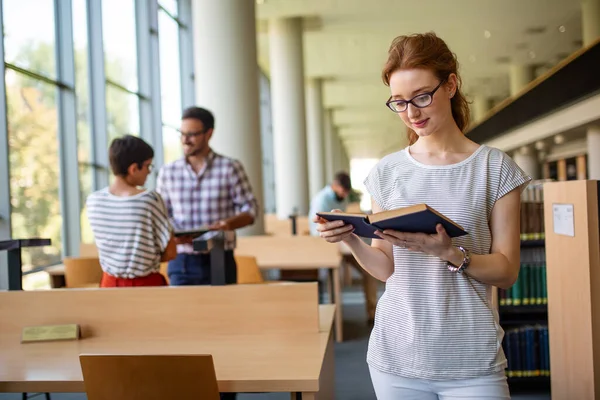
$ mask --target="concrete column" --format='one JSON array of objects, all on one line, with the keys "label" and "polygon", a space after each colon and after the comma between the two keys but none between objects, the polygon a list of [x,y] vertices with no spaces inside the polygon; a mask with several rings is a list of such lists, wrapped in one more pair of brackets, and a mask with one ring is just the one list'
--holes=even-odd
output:
[{"label": "concrete column", "polygon": [[519,167],[533,179],[540,179],[540,167],[536,151],[533,147],[525,146],[516,151],[513,158]]},{"label": "concrete column", "polygon": [[307,82],[306,103],[307,140],[309,183],[310,198],[312,199],[326,184],[325,175],[324,142],[324,118],[322,94],[322,81],[319,79],[312,79]]},{"label": "concrete column", "polygon": [[333,110],[326,110],[324,114],[324,143],[325,165],[325,182],[327,183],[331,182],[336,171],[335,160],[335,140],[335,129],[333,119]]},{"label": "concrete column", "polygon": [[588,179],[595,180],[600,180],[600,126],[589,126],[587,132],[587,149]]},{"label": "concrete column", "polygon": [[344,169],[343,162],[343,156],[342,152],[343,148],[342,143],[339,136],[338,129],[334,128],[333,133],[333,156],[334,174]]},{"label": "concrete column", "polygon": [[[262,168],[257,55],[255,16],[255,1],[219,0],[194,0],[192,10],[194,31],[196,103],[200,106],[209,109],[215,115],[215,130],[211,140],[211,146],[216,152],[239,160],[243,165],[248,175],[261,212],[263,205]],[[240,234],[260,234],[264,232],[262,213],[252,226],[241,230]]]},{"label": "concrete column", "polygon": [[581,5],[582,9],[582,28],[583,46],[588,46],[589,45],[600,37],[600,0],[583,0]]},{"label": "concrete column", "polygon": [[474,122],[480,122],[485,116],[491,107],[491,102],[489,98],[483,95],[476,95],[473,99],[473,114]]},{"label": "concrete column", "polygon": [[510,65],[510,93],[513,97],[517,95],[527,84],[533,80],[534,76],[534,70],[531,66],[527,65],[515,64]]},{"label": "concrete column", "polygon": [[300,18],[283,18],[269,21],[269,42],[274,142],[277,215],[280,219],[285,218],[294,212],[303,215],[308,213],[309,200],[307,170],[307,152],[303,63],[303,43],[302,22]]}]

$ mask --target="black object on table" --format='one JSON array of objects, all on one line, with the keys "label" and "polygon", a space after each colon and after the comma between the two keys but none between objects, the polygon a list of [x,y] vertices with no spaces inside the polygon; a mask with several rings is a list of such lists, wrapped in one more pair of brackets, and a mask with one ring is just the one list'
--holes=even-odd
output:
[{"label": "black object on table", "polygon": [[51,245],[51,239],[39,238],[33,238],[29,239],[15,239],[0,241],[0,251],[8,251],[8,290],[22,290],[22,266],[21,249],[29,247],[39,247]]},{"label": "black object on table", "polygon": [[291,221],[292,227],[291,226],[292,231],[292,235],[297,235],[297,215],[295,214],[293,214],[288,217]]},{"label": "black object on table", "polygon": [[226,231],[215,231],[215,234],[209,238],[204,238],[201,236],[193,240],[193,247],[194,251],[209,252],[210,254],[211,285],[218,285],[235,284],[237,280],[237,274],[235,262],[232,257],[226,257],[225,240]]}]

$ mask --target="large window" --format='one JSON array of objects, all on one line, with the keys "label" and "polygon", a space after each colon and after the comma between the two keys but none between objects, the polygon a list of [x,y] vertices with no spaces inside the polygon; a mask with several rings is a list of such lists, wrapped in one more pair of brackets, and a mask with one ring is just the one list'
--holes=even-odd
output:
[{"label": "large window", "polygon": [[127,134],[139,135],[139,115],[138,70],[136,28],[135,0],[102,0],[103,34],[106,84],[107,131],[109,144],[114,138]]},{"label": "large window", "polygon": [[[178,127],[182,104],[193,104],[193,90],[182,88],[182,79],[191,81],[193,66],[190,25],[188,20],[191,8],[190,0],[162,0],[150,1],[128,0],[73,0],[66,2],[51,0],[2,0],[2,25],[4,52],[6,114],[7,126],[0,126],[0,137],[7,139],[9,170],[0,169],[0,181],[7,182],[10,193],[0,192],[0,204],[4,210],[10,208],[10,224],[0,225],[0,239],[42,237],[52,239],[52,246],[28,249],[23,252],[24,273],[30,278],[45,267],[59,262],[64,255],[77,255],[79,241],[91,242],[93,238],[85,213],[85,200],[90,193],[107,185],[109,172],[107,150],[111,139],[124,134],[141,135],[169,161],[180,156]],[[148,115],[148,104],[160,103],[162,125],[143,121],[139,115]],[[158,52],[149,50],[149,39],[158,32]],[[151,76],[160,67],[161,84],[154,85]],[[35,279],[27,288],[39,288],[42,282]]]},{"label": "large window", "polygon": [[179,38],[179,31],[181,22],[177,19],[177,9],[175,1],[161,1],[158,16],[159,38],[160,65],[161,87],[161,102],[163,133],[164,159],[165,164],[183,156],[177,129],[179,125],[182,109],[181,72],[179,54],[180,43]]},{"label": "large window", "polygon": [[5,76],[7,111],[7,128],[9,163],[11,219],[11,237],[16,238],[44,237],[52,239],[51,246],[23,250],[24,271],[57,262],[61,259],[62,223],[59,195],[60,162],[58,152],[58,95],[60,90],[70,90],[57,81],[54,0],[3,0],[5,63]]}]

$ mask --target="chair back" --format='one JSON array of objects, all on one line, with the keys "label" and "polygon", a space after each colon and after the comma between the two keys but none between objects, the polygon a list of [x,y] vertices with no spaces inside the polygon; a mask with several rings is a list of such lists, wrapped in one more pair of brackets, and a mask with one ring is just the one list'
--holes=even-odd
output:
[{"label": "chair back", "polygon": [[166,399],[189,400],[203,399],[208,400],[219,400],[219,393],[212,355],[95,355],[83,354],[79,357],[86,392],[88,400],[162,400]]},{"label": "chair back", "polygon": [[237,267],[237,284],[249,284],[264,283],[264,279],[257,262],[256,257],[252,256],[239,255],[235,255],[235,260]]},{"label": "chair back", "polygon": [[67,288],[82,288],[100,284],[102,278],[103,272],[98,258],[94,257],[67,257],[63,259],[65,275],[65,283]]}]

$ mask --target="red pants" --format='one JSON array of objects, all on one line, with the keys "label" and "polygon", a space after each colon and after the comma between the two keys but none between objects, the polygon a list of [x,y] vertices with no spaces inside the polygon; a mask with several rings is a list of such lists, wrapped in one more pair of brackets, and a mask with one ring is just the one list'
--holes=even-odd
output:
[{"label": "red pants", "polygon": [[146,276],[142,277],[127,279],[129,278],[118,278],[108,274],[104,271],[100,286],[104,288],[109,287],[125,287],[148,286],[166,286],[166,279],[162,274],[158,273],[152,273]]}]

